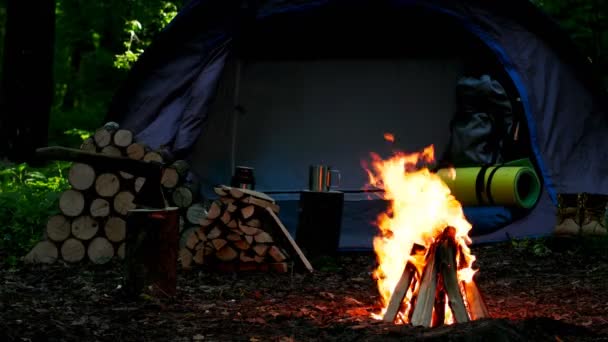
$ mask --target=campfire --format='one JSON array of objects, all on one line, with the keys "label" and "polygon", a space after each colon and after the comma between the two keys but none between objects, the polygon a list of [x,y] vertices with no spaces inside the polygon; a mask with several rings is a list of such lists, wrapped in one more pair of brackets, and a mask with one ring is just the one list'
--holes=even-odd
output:
[{"label": "campfire", "polygon": [[[468,233],[472,227],[463,214],[462,206],[454,197],[447,186],[438,175],[430,171],[427,166],[434,161],[434,148],[432,144],[419,153],[408,154],[397,152],[385,161],[378,154],[372,154],[371,166],[366,168],[371,186],[384,189],[382,197],[390,202],[390,208],[378,217],[377,223],[380,233],[374,240],[374,250],[376,254],[378,265],[373,274],[381,297],[382,311],[373,314],[374,318],[398,324],[411,324],[417,326],[433,327],[445,324],[459,323],[490,316],[473,278],[476,272],[473,268],[475,258],[468,246],[471,242]],[[454,170],[450,176],[457,177]]]}]

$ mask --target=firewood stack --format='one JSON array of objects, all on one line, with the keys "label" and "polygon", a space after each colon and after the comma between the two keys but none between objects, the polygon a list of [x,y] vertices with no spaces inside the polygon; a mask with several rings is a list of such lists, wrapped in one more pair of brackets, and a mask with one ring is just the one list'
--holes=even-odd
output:
[{"label": "firewood stack", "polygon": [[[86,259],[95,264],[103,264],[115,257],[122,259],[125,253],[126,217],[128,211],[135,208],[133,201],[146,179],[124,172],[96,169],[89,165],[75,162],[71,167],[67,175],[71,188],[61,194],[59,202],[60,214],[49,217],[45,232],[45,239],[36,245],[23,261],[33,263],[52,263],[59,259],[71,263],[80,262]],[[201,203],[196,203],[198,191],[196,184],[186,181],[190,166],[184,161],[178,160],[165,169],[161,182],[164,195],[169,205],[180,207],[180,227],[197,224],[207,215]],[[132,132],[121,128],[115,123],[108,123],[95,132],[93,136],[85,140],[79,149],[87,151],[117,156],[125,156],[138,160],[153,160],[164,162],[160,153],[134,141]]]},{"label": "firewood stack", "polygon": [[219,186],[214,189],[219,198],[211,203],[206,218],[200,221],[200,227],[185,229],[181,237],[179,258],[183,269],[190,270],[194,265],[222,271],[273,271],[281,273],[287,272],[296,260],[303,262],[311,272],[312,268],[276,215],[279,211],[279,207],[271,197],[259,192],[244,189]]}]

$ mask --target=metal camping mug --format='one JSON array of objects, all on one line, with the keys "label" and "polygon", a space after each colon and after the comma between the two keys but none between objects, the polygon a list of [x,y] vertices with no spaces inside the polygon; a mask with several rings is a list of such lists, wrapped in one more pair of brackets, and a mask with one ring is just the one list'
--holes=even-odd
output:
[{"label": "metal camping mug", "polygon": [[[339,187],[341,180],[341,174],[339,170],[334,170],[330,167],[326,165],[311,165],[309,171],[309,190],[316,192],[325,192],[329,191],[333,188]],[[333,181],[332,173],[337,175],[337,184],[334,186]]]}]

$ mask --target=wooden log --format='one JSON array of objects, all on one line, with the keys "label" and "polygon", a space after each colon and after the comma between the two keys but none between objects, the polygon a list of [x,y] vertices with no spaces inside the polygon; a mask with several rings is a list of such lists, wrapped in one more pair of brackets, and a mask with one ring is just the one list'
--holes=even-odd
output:
[{"label": "wooden log", "polygon": [[56,245],[52,241],[44,240],[37,243],[33,248],[23,259],[24,262],[30,264],[51,264],[56,262],[59,253]]},{"label": "wooden log", "polygon": [[234,241],[233,243],[236,248],[243,251],[248,250],[251,248],[250,243],[245,240],[241,239],[241,240]]},{"label": "wooden log", "polygon": [[139,209],[131,211],[127,219],[126,260],[124,289],[128,295],[138,297],[144,289],[149,289],[149,294],[155,296],[173,297],[176,293],[179,234],[178,230],[179,212],[175,207],[165,209]]},{"label": "wooden log", "polygon": [[277,226],[278,226],[280,231],[287,242],[291,250],[291,252],[295,252],[301,265],[305,267],[309,272],[313,272],[314,270],[311,264],[306,257],[294,240],[291,236],[289,232],[277,216],[272,208],[268,207],[266,209],[269,214],[272,218]]},{"label": "wooden log", "polygon": [[94,183],[96,178],[96,174],[94,169],[90,165],[81,163],[73,163],[69,171],[68,176],[68,180],[73,189],[80,190],[86,190],[90,188]]},{"label": "wooden log", "polygon": [[93,153],[97,152],[97,146],[93,138],[91,137],[89,137],[82,142],[79,149],[85,151],[89,152],[93,152]]},{"label": "wooden log", "polygon": [[202,219],[200,223],[200,226],[204,228],[205,228],[209,227],[215,223],[214,220],[212,220],[207,217],[203,219]]},{"label": "wooden log", "polygon": [[227,240],[229,241],[233,241],[233,242],[242,240],[241,236],[238,234],[233,233],[229,233],[226,237]]},{"label": "wooden log", "polygon": [[263,257],[266,256],[269,246],[267,245],[259,244],[255,244],[253,248],[254,252],[258,255],[257,256]]},{"label": "wooden log", "polygon": [[463,282],[465,293],[470,315],[472,320],[476,320],[484,318],[491,318],[482,295],[473,279],[469,282]]},{"label": "wooden log", "polygon": [[174,189],[172,193],[172,200],[174,204],[178,207],[182,208],[186,208],[190,206],[193,202],[196,195],[193,190],[185,186],[181,186]]},{"label": "wooden log", "polygon": [[59,205],[61,212],[65,215],[69,217],[75,217],[81,214],[84,208],[85,204],[85,199],[83,195],[80,191],[70,189],[63,192],[59,200]]},{"label": "wooden log", "polygon": [[95,187],[96,193],[102,197],[111,197],[117,194],[120,189],[120,181],[118,177],[113,173],[103,173],[98,175],[95,181]]},{"label": "wooden log", "polygon": [[93,136],[94,141],[99,148],[105,147],[111,144],[113,135],[115,131],[119,128],[118,124],[112,122],[104,124],[104,126],[96,130]]},{"label": "wooden log", "polygon": [[193,260],[196,264],[201,265],[203,265],[205,260],[205,255],[204,251],[205,245],[201,241],[194,249],[194,253]]},{"label": "wooden log", "polygon": [[246,195],[254,197],[268,202],[275,203],[274,199],[264,193],[249,189],[239,188],[235,188],[223,185],[219,186],[225,193],[230,195],[235,198],[240,198]]},{"label": "wooden log", "polygon": [[79,240],[74,238],[70,238],[63,242],[61,246],[61,253],[62,259],[69,263],[74,263],[82,261],[85,257],[86,251],[84,244]]},{"label": "wooden log", "polygon": [[164,168],[161,180],[161,184],[164,188],[171,189],[175,188],[179,183],[180,178],[178,173],[176,169],[168,167],[170,168]]},{"label": "wooden log", "polygon": [[239,257],[239,253],[234,249],[228,245],[225,245],[216,252],[216,257],[220,260],[224,262],[226,262],[234,260],[238,258]]},{"label": "wooden log", "polygon": [[104,226],[104,230],[105,234],[109,241],[114,242],[122,242],[126,237],[126,221],[119,217],[110,217],[106,222]]},{"label": "wooden log", "polygon": [[218,251],[222,249],[227,243],[227,241],[223,239],[218,238],[216,239],[212,239],[211,241],[212,245],[216,251]]},{"label": "wooden log", "polygon": [[272,210],[274,212],[279,214],[280,208],[277,204],[261,199],[252,196],[248,196],[240,200],[243,203],[252,204],[262,208],[264,209],[268,208]]},{"label": "wooden log", "polygon": [[115,146],[122,147],[128,147],[133,141],[133,134],[130,130],[124,129],[118,129],[114,134],[113,138],[113,142]]},{"label": "wooden log", "polygon": [[426,264],[424,268],[415,306],[411,319],[411,324],[417,326],[430,327],[432,322],[432,315],[434,307],[434,301],[436,292],[437,280],[437,273],[436,250],[436,246],[432,245],[430,248],[426,258]]},{"label": "wooden log", "polygon": [[264,231],[260,231],[259,233],[254,236],[254,238],[255,242],[260,243],[270,243],[274,242],[273,238],[268,233]]},{"label": "wooden log", "polygon": [[269,265],[271,270],[278,273],[287,273],[289,269],[288,263],[284,262],[280,262],[278,263],[272,263]]},{"label": "wooden log", "polygon": [[243,207],[240,211],[242,216],[244,220],[248,220],[249,219],[254,215],[255,211],[255,206],[251,205],[247,205],[249,206]]},{"label": "wooden log", "polygon": [[182,248],[179,252],[178,260],[181,265],[182,269],[186,269],[187,270],[191,269],[193,260],[193,256],[191,251],[190,250],[186,248]]},{"label": "wooden log", "polygon": [[436,258],[439,264],[439,268],[442,276],[444,288],[448,296],[448,302],[453,314],[454,320],[458,323],[468,322],[469,318],[460,289],[457,277],[456,262],[456,251],[457,245],[454,239],[455,233],[456,232],[455,228],[449,227],[444,231],[444,236],[439,245]]},{"label": "wooden log", "polygon": [[222,235],[222,231],[217,227],[213,227],[206,235],[208,239],[215,239]]},{"label": "wooden log", "polygon": [[137,177],[134,182],[134,188],[135,192],[139,192],[143,186],[146,180],[146,178],[144,177]]},{"label": "wooden log", "polygon": [[222,208],[218,201],[214,201],[211,205],[208,212],[207,217],[208,219],[213,220],[217,219],[221,214],[222,216]]},{"label": "wooden log", "polygon": [[116,255],[119,259],[124,260],[125,256],[125,246],[126,248],[125,242],[122,242],[117,249],[116,254]]},{"label": "wooden log", "polygon": [[229,211],[225,210],[220,218],[220,221],[225,225],[227,225],[232,219],[231,213]]},{"label": "wooden log", "polygon": [[145,153],[143,157],[143,160],[146,161],[154,161],[162,163],[163,162],[163,158],[161,154],[157,152],[153,151],[148,151],[150,152]]},{"label": "wooden log", "polygon": [[126,149],[127,156],[131,159],[138,160],[144,159],[143,158],[145,154],[145,149],[144,145],[137,143],[131,143]]},{"label": "wooden log", "polygon": [[122,215],[127,215],[128,212],[136,207],[133,201],[135,196],[131,192],[127,191],[120,191],[114,198],[113,202],[113,206],[115,211]]},{"label": "wooden log", "polygon": [[196,234],[196,229],[191,230],[193,231],[189,231],[189,233],[186,239],[186,247],[190,249],[194,249],[197,244],[202,241],[199,238],[197,232]]},{"label": "wooden log", "polygon": [[226,212],[227,211],[232,214],[235,213],[238,208],[234,203],[228,203],[226,208]]},{"label": "wooden log", "polygon": [[110,145],[105,147],[104,146],[101,150],[101,153],[106,155],[111,156],[119,157],[123,155],[122,151],[117,147],[115,146]]},{"label": "wooden log", "polygon": [[228,228],[233,229],[233,230],[238,228],[238,224],[236,219],[233,219],[227,223],[226,226]]},{"label": "wooden log", "polygon": [[250,245],[252,244],[254,239],[253,240],[253,236],[249,235],[245,235],[244,238],[246,242]]},{"label": "wooden log", "polygon": [[71,229],[72,235],[77,238],[81,240],[89,240],[93,238],[97,233],[99,229],[99,222],[91,216],[86,215],[75,218],[72,222]]},{"label": "wooden log", "polygon": [[268,253],[276,262],[282,262],[286,260],[287,258],[283,252],[275,245],[274,245],[269,248]]},{"label": "wooden log", "polygon": [[191,247],[188,247],[188,239],[189,241],[191,235],[196,233],[196,232],[198,228],[196,227],[190,227],[186,229],[180,234],[179,245],[179,249],[188,248],[192,249],[195,246],[190,243]]},{"label": "wooden log", "polygon": [[[252,219],[246,221],[246,225],[250,227],[257,228],[261,228],[262,225],[260,220],[256,218],[252,218]],[[252,235],[254,235],[253,233]]]},{"label": "wooden log", "polygon": [[224,197],[220,197],[219,200],[219,201],[225,205],[227,205],[235,203],[237,201],[233,198],[228,196]]},{"label": "wooden log", "polygon": [[228,192],[223,189],[224,188],[218,187],[214,187],[214,191],[217,195],[221,197],[225,197],[228,196]]},{"label": "wooden log", "polygon": [[100,198],[94,198],[89,207],[89,211],[92,217],[105,217],[109,216],[111,209],[110,204],[106,199]]},{"label": "wooden log", "polygon": [[207,241],[208,238],[207,237],[204,231],[204,228],[200,227],[196,228],[195,233],[198,237],[200,241]]},{"label": "wooden log", "polygon": [[256,260],[253,256],[249,255],[246,251],[241,251],[240,253],[239,260],[242,262],[246,263],[251,262],[255,262]]},{"label": "wooden log", "polygon": [[106,238],[102,237],[95,237],[89,244],[87,249],[87,253],[89,260],[95,264],[105,264],[109,262],[113,257],[115,252],[112,244]]},{"label": "wooden log", "polygon": [[204,207],[201,203],[196,203],[187,208],[186,217],[188,222],[194,224],[201,225],[202,221],[207,217],[207,212]]},{"label": "wooden log", "polygon": [[398,282],[394,289],[388,302],[387,308],[383,317],[383,321],[389,323],[394,323],[401,308],[404,300],[410,287],[413,277],[415,273],[415,269],[406,261],[406,265]]},{"label": "wooden log", "polygon": [[56,242],[61,242],[65,240],[70,236],[71,232],[71,222],[63,215],[54,215],[49,218],[46,225],[46,235],[49,240]]},{"label": "wooden log", "polygon": [[119,174],[123,179],[128,180],[134,179],[134,175],[133,174],[122,171],[119,171]]}]

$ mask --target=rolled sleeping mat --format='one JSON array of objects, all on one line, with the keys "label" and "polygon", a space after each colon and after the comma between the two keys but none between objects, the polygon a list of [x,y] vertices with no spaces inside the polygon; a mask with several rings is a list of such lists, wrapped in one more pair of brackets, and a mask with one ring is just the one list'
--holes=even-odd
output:
[{"label": "rolled sleeping mat", "polygon": [[448,186],[455,197],[463,206],[511,206],[528,209],[534,206],[538,200],[541,190],[540,180],[532,167],[526,166],[511,166],[497,165],[495,166],[472,167],[449,169],[440,169],[436,172]]}]

